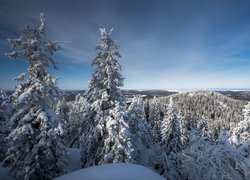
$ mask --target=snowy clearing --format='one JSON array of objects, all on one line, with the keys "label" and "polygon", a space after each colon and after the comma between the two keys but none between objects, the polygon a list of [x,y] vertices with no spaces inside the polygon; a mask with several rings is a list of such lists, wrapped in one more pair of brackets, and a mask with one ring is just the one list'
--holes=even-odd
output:
[{"label": "snowy clearing", "polygon": [[109,164],[92,167],[80,170],[70,173],[67,174],[60,177],[56,178],[56,180],[84,180],[82,179],[90,180],[164,180],[164,178],[154,172],[153,171],[142,166],[131,164],[116,163],[112,164]]}]

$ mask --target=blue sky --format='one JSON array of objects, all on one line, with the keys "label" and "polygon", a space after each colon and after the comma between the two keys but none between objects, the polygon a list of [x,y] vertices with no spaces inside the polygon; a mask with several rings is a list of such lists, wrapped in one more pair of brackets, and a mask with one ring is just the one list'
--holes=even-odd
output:
[{"label": "blue sky", "polygon": [[183,88],[187,89],[222,88],[250,88],[250,1],[240,0],[198,0],[194,1],[188,0],[125,0],[73,0],[69,1],[63,0],[0,0],[0,87],[4,89],[14,89],[16,82],[11,79],[25,71],[27,66],[23,59],[9,60],[3,53],[11,51],[10,46],[5,39],[17,37],[26,24],[36,28],[39,24],[39,12],[46,12],[48,29],[47,34],[50,39],[59,41],[62,49],[55,54],[55,58],[58,62],[59,71],[50,70],[52,74],[60,78],[58,84],[61,89],[86,89],[92,73],[91,61],[95,56],[95,47],[99,41],[99,27],[114,28],[112,36],[120,47],[122,74],[125,78],[124,89],[178,89]]}]

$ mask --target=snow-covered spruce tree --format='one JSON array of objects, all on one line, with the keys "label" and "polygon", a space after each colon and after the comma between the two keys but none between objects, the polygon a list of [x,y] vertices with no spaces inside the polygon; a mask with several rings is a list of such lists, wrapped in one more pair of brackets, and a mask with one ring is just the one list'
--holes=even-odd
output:
[{"label": "snow-covered spruce tree", "polygon": [[[161,134],[162,136],[160,144],[164,152],[164,160],[166,163],[165,165],[161,163],[162,165],[161,169],[160,169],[165,177],[169,179],[179,179],[178,169],[179,165],[179,163],[177,153],[181,151],[182,147],[181,130],[180,119],[181,119],[177,112],[175,104],[172,97],[170,97],[169,103],[167,107],[165,115],[161,125]],[[172,172],[171,173],[171,176],[169,176],[168,171]]]},{"label": "snow-covered spruce tree", "polygon": [[166,154],[162,147],[160,147],[160,144],[155,144],[151,146],[149,150],[149,160],[147,166],[151,168],[156,172],[162,176],[169,180],[173,180],[180,179],[178,171],[178,168],[176,160],[176,156],[173,152],[171,155],[166,155]]},{"label": "snow-covered spruce tree", "polygon": [[136,136],[146,147],[149,147],[150,145],[149,128],[147,124],[145,112],[143,104],[143,101],[141,96],[135,96],[132,100],[132,101],[127,111],[128,111],[128,123],[130,128],[130,132]]},{"label": "snow-covered spruce tree", "polygon": [[204,118],[203,118],[197,122],[197,128],[199,135],[205,139],[206,140],[210,140],[211,142],[213,138],[212,137],[212,133],[209,129],[208,125],[208,121]]},{"label": "snow-covered spruce tree", "polygon": [[64,93],[61,93],[59,97],[56,100],[56,101],[52,107],[58,117],[64,121],[65,128],[67,129],[67,134],[65,134],[64,139],[64,141],[67,143],[64,145],[68,146],[69,138],[69,111],[70,109],[68,104],[67,103]]},{"label": "snow-covered spruce tree", "polygon": [[124,78],[120,74],[121,67],[118,60],[121,56],[118,50],[118,47],[110,37],[112,30],[108,32],[103,28],[100,29],[101,35],[101,43],[96,47],[97,55],[95,59],[93,60],[92,65],[97,67],[94,72],[92,76],[93,79],[90,82],[89,87],[86,93],[86,97],[88,102],[92,103],[96,101],[99,101],[101,109],[104,110],[114,107],[116,101],[123,105],[125,100],[123,95],[122,95],[120,87],[122,87]]},{"label": "snow-covered spruce tree", "polygon": [[65,97],[63,97],[60,99],[59,100],[56,105],[56,111],[55,109],[56,114],[60,116],[62,118],[63,118],[67,123],[69,118],[68,116],[69,110],[69,106],[67,104]]},{"label": "snow-covered spruce tree", "polygon": [[121,67],[117,59],[121,57],[117,46],[110,37],[112,31],[108,32],[104,29],[100,29],[101,33],[101,43],[96,47],[97,51],[97,55],[92,64],[97,67],[96,68],[93,74],[93,78],[89,84],[89,88],[86,92],[86,98],[91,107],[90,108],[88,118],[82,120],[84,124],[88,124],[88,127],[83,127],[82,130],[86,130],[86,132],[81,131],[81,163],[82,167],[86,167],[105,163],[122,162],[127,162],[131,160],[131,153],[132,151],[130,139],[131,134],[128,125],[125,120],[126,118],[124,98],[119,87],[123,86],[123,78],[120,74]]},{"label": "snow-covered spruce tree", "polygon": [[149,113],[148,122],[150,126],[150,132],[151,142],[152,144],[156,144],[160,142],[161,140],[161,129],[162,117],[161,108],[159,102],[156,101],[158,100],[154,97],[155,98],[151,101],[149,109]]},{"label": "snow-covered spruce tree", "polygon": [[161,144],[167,155],[169,155],[171,152],[176,153],[180,151],[181,149],[181,137],[180,126],[179,117],[178,117],[174,102],[172,97],[171,97],[167,108],[166,113],[163,120],[161,130],[162,139]]},{"label": "snow-covered spruce tree", "polygon": [[2,90],[0,88],[0,162],[4,159],[7,151],[7,144],[6,137],[8,136],[9,130],[8,124],[10,117],[10,105],[8,100],[7,97],[6,93]]},{"label": "snow-covered spruce tree", "polygon": [[150,144],[151,146],[150,141],[149,127],[147,123],[144,107],[143,100],[141,96],[137,96],[133,97],[132,101],[127,110],[128,114],[128,118],[127,123],[128,121],[129,128],[132,134],[132,142],[133,148],[134,150],[132,154],[133,160],[142,165],[148,166],[149,164],[149,156],[152,154],[149,152]]},{"label": "snow-covered spruce tree", "polygon": [[250,174],[249,172],[250,168],[249,159],[247,160],[239,150],[230,145],[227,140],[228,138],[224,132],[221,132],[222,136],[221,135],[217,144],[212,144],[211,142],[206,140],[202,137],[196,136],[196,138],[192,139],[191,145],[180,154],[181,156],[182,164],[180,168],[180,171],[182,179],[237,179],[241,180],[250,178]]},{"label": "snow-covered spruce tree", "polygon": [[238,123],[236,127],[232,130],[232,134],[229,141],[231,141],[229,142],[237,147],[238,147],[243,144],[244,144],[245,141],[250,141],[250,102],[244,107],[243,111],[244,119]]},{"label": "snow-covered spruce tree", "polygon": [[189,141],[188,136],[188,123],[186,119],[187,119],[185,115],[179,114],[180,118],[180,131],[181,139],[180,137],[182,148],[183,149],[187,147]]},{"label": "snow-covered spruce tree", "polygon": [[79,94],[75,97],[75,101],[69,103],[69,109],[68,118],[69,116],[68,133],[69,147],[80,148],[80,144],[79,140],[81,135],[80,132],[81,132],[85,133],[87,129],[89,120],[88,115],[89,115],[90,107],[83,95]]},{"label": "snow-covered spruce tree", "polygon": [[58,43],[48,40],[45,33],[46,25],[46,20],[44,15],[42,12],[40,16],[41,24],[38,29],[33,29],[27,26],[23,29],[21,37],[17,39],[10,39],[9,41],[14,51],[6,54],[12,59],[20,57],[26,60],[28,64],[29,77],[27,81],[17,86],[15,91],[11,98],[12,100],[15,111],[10,121],[11,125],[11,132],[8,137],[9,145],[7,156],[3,162],[10,167],[10,175],[16,179],[51,179],[60,175],[67,171],[67,152],[61,137],[64,133],[64,125],[60,118],[57,117],[51,106],[53,104],[53,100],[58,94],[60,92],[56,85],[56,80],[49,74],[48,69],[50,65],[56,65],[52,57],[53,53],[59,49]]}]

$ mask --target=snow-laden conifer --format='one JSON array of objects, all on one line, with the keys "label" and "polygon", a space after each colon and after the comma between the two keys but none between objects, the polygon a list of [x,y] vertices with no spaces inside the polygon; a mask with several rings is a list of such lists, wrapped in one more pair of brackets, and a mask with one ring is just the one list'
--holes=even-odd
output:
[{"label": "snow-laden conifer", "polygon": [[210,132],[208,125],[208,121],[204,118],[203,118],[197,122],[197,129],[199,133],[199,135],[205,139],[206,140],[212,140],[212,132]]},{"label": "snow-laden conifer", "polygon": [[159,143],[161,140],[161,129],[162,117],[161,108],[159,102],[157,102],[157,100],[154,96],[154,98],[151,102],[149,108],[148,122],[150,127],[149,133],[150,131],[151,143],[154,144]]},{"label": "snow-laden conifer", "polygon": [[96,67],[95,71],[92,75],[92,79],[89,84],[89,87],[86,93],[86,97],[89,103],[94,103],[92,102],[98,101],[100,106],[102,110],[105,110],[114,107],[116,102],[119,102],[122,106],[124,103],[124,98],[121,92],[120,87],[122,87],[124,78],[120,75],[121,67],[118,60],[121,56],[118,50],[118,46],[115,43],[110,37],[112,30],[108,33],[105,28],[100,28],[101,38],[101,43],[96,47],[97,55],[95,59],[93,60],[92,65]]},{"label": "snow-laden conifer", "polygon": [[182,137],[180,137],[182,148],[183,149],[187,147],[189,141],[188,134],[188,123],[186,118],[185,115],[179,114],[180,118],[180,123],[179,121],[180,125],[180,136]]},{"label": "snow-laden conifer", "polygon": [[68,131],[69,147],[80,148],[80,138],[81,134],[85,134],[89,125],[89,118],[88,118],[90,110],[90,107],[85,98],[80,94],[76,95],[76,96],[74,101],[69,103],[69,107],[68,118],[69,118]]},{"label": "snow-laden conifer", "polygon": [[132,98],[131,103],[129,106],[127,110],[128,114],[127,121],[128,122],[130,131],[132,135],[131,140],[132,138],[132,142],[133,148],[134,150],[132,154],[132,158],[136,163],[147,166],[149,165],[149,156],[151,156],[151,152],[149,149],[151,145],[150,140],[150,135],[149,130],[150,130],[147,122],[144,107],[143,100],[141,96],[136,96]]},{"label": "snow-laden conifer", "polygon": [[67,169],[67,152],[61,137],[64,133],[64,125],[60,118],[59,119],[51,107],[53,105],[55,97],[57,97],[60,92],[56,85],[56,79],[49,74],[48,69],[51,65],[56,67],[51,55],[59,49],[58,43],[47,39],[45,34],[46,26],[46,20],[44,15],[42,12],[40,16],[41,23],[39,29],[33,29],[28,26],[25,26],[20,37],[16,39],[9,39],[13,51],[7,54],[10,58],[15,59],[20,57],[26,60],[28,64],[28,69],[29,77],[27,81],[17,86],[15,91],[11,98],[14,106],[14,114],[11,118],[11,132],[8,137],[9,144],[8,155],[4,162],[10,167],[10,175],[16,179],[51,179],[64,173]]},{"label": "snow-laden conifer", "polygon": [[232,130],[232,134],[230,138],[230,143],[238,147],[243,144],[244,144],[245,141],[250,141],[250,102],[244,107],[243,111],[244,119],[238,123],[236,127]]},{"label": "snow-laden conifer", "polygon": [[150,145],[150,139],[149,128],[147,122],[144,108],[143,104],[143,100],[141,96],[135,96],[132,100],[132,101],[127,111],[128,113],[128,122],[131,133],[137,137],[139,141],[147,147],[151,146]]},{"label": "snow-laden conifer", "polygon": [[6,138],[9,132],[9,127],[8,125],[11,113],[11,109],[10,104],[8,98],[6,94],[3,90],[0,89],[0,162],[4,159],[7,151],[7,143]]},{"label": "snow-laden conifer", "polygon": [[181,149],[181,138],[180,123],[177,111],[172,97],[171,97],[167,108],[166,113],[163,120],[161,130],[162,139],[161,143],[163,148],[167,154],[170,154],[171,152],[176,153],[180,151]]},{"label": "snow-laden conifer", "polygon": [[60,99],[59,99],[56,105],[56,109],[55,111],[57,115],[64,119],[66,123],[68,123],[68,119],[69,119],[68,115],[69,111],[69,107],[66,101],[65,97],[64,97]]},{"label": "snow-laden conifer", "polygon": [[184,150],[182,154],[179,154],[181,157],[182,164],[180,168],[180,174],[183,179],[237,179],[241,180],[250,178],[250,174],[249,172],[250,168],[249,159],[247,160],[239,150],[230,145],[228,141],[227,142],[228,137],[226,132],[221,131],[219,139],[215,145],[210,141],[204,140],[206,139],[195,135],[189,147]]},{"label": "snow-laden conifer", "polygon": [[122,162],[127,162],[131,160],[132,145],[130,139],[131,134],[129,130],[129,127],[126,121],[126,116],[124,98],[120,89],[123,84],[123,78],[120,73],[121,67],[118,60],[121,56],[118,50],[118,47],[110,37],[111,33],[102,28],[101,31],[101,43],[96,47],[97,51],[97,55],[92,64],[96,67],[92,76],[93,77],[89,84],[89,88],[86,93],[87,102],[91,105],[87,117],[82,119],[83,125],[87,123],[87,127],[82,127],[86,132],[81,131],[81,163],[82,167],[86,167],[105,163]]}]

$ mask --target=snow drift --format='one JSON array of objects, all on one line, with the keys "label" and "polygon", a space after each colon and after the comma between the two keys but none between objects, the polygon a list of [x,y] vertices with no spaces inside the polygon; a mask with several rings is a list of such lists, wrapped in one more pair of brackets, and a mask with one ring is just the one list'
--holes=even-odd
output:
[{"label": "snow drift", "polygon": [[88,168],[69,173],[60,177],[56,178],[56,180],[72,180],[70,179],[79,180],[84,180],[82,179],[91,180],[141,180],[139,179],[146,180],[163,180],[165,179],[151,170],[139,165],[122,163],[115,163],[113,164],[107,164]]}]

